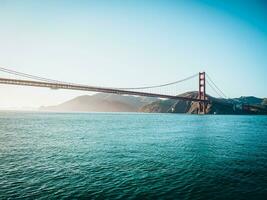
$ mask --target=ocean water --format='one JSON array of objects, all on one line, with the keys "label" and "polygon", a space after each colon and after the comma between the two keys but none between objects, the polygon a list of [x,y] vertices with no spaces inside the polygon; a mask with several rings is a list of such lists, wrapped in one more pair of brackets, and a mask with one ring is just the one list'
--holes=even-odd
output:
[{"label": "ocean water", "polygon": [[267,116],[262,116],[184,115],[172,114],[88,113],[42,113],[0,112],[0,199],[161,199],[267,199]]}]

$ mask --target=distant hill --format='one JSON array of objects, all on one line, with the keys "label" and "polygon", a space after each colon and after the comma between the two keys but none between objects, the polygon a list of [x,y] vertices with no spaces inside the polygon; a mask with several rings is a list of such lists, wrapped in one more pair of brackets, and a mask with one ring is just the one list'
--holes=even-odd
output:
[{"label": "distant hill", "polygon": [[[267,99],[263,99],[251,96],[247,97],[242,97],[233,99],[229,99],[215,98],[208,95],[207,94],[207,98],[212,101],[207,106],[207,114],[263,114],[267,114]],[[198,102],[188,102],[180,100],[159,100],[154,102],[153,102],[144,106],[140,109],[141,112],[166,113],[179,113],[198,114]],[[194,91],[193,92],[189,92],[179,95],[180,96],[194,98],[198,98],[198,92]],[[255,107],[246,110],[242,108],[242,105],[250,105]],[[232,105],[235,104],[235,106]]]},{"label": "distant hill", "polygon": [[[71,100],[65,102],[61,104],[54,106],[41,107],[40,110],[44,111],[65,112],[135,112],[158,113],[180,113],[197,114],[198,112],[199,106],[198,102],[193,102],[178,100],[168,100],[156,98],[148,97],[141,97],[125,95],[107,94],[103,93],[99,93],[94,95],[86,95],[77,97]],[[227,99],[215,98],[208,95],[207,94],[207,98],[212,101],[207,106],[207,114],[267,114],[267,99],[264,99],[251,96],[231,99]],[[192,92],[188,92],[177,96],[193,98],[198,98],[198,94],[197,90]],[[244,107],[244,105],[249,105],[254,106],[249,108]]]},{"label": "distant hill", "polygon": [[239,98],[235,98],[232,100],[236,100],[243,103],[257,105],[261,105],[264,101],[264,99],[255,97],[253,96],[242,96]]},{"label": "distant hill", "polygon": [[157,98],[145,97],[139,97],[123,95],[109,94],[102,93],[98,93],[94,95],[87,95],[79,96],[75,98],[61,104],[55,106],[51,106],[41,107],[40,110],[43,111],[66,112],[138,112],[141,107],[157,100]]}]

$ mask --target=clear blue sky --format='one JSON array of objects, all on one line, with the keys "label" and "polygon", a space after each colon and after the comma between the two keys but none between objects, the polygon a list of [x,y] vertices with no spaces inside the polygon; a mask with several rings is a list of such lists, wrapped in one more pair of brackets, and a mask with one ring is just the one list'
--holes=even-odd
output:
[{"label": "clear blue sky", "polygon": [[[169,0],[103,1],[47,1],[8,1],[0,0],[0,66],[24,72],[60,80],[94,85],[122,87],[159,84],[176,80],[191,75],[200,71],[206,71],[229,97],[252,95],[262,97],[267,97],[266,81],[267,75],[267,4],[262,1],[245,0],[241,1],[228,0],[220,1],[173,1]],[[7,86],[0,85],[0,91],[1,95],[0,108],[30,106],[53,105],[85,93],[68,91],[55,91],[44,89]],[[187,85],[181,85],[179,93],[188,90],[197,90],[197,86],[194,82]],[[1,72],[0,76],[5,76]]]}]

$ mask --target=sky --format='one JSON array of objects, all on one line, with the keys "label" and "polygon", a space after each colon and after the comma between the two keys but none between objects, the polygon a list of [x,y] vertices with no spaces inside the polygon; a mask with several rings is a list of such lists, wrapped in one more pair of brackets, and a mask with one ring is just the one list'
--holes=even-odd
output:
[{"label": "sky", "polygon": [[[250,96],[267,97],[266,81],[267,69],[267,5],[264,1],[250,0],[239,1],[235,0],[214,1],[208,0],[201,1],[148,0],[128,0],[65,1],[17,0],[0,0],[0,66],[14,70],[53,79],[91,85],[113,87],[131,87],[161,84],[181,79],[204,70],[228,97]],[[59,104],[76,96],[91,93],[64,90],[0,85],[0,109],[17,108],[25,108]],[[182,93],[187,91],[198,90],[197,80],[183,84],[177,89],[177,93]],[[216,96],[211,89],[207,87],[207,93]],[[0,77],[12,77],[0,72]]]}]

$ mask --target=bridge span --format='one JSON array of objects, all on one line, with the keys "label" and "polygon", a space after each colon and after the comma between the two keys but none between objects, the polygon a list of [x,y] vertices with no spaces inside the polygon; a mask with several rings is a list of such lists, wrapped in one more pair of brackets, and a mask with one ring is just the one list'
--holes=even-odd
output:
[{"label": "bridge span", "polygon": [[[76,90],[93,92],[112,93],[110,94],[127,95],[140,96],[161,98],[179,100],[193,102],[198,102],[199,107],[198,112],[200,114],[206,114],[207,106],[214,99],[209,99],[206,94],[206,82],[221,98],[222,96],[226,97],[223,93],[205,72],[200,72],[185,78],[172,82],[164,84],[158,85],[139,87],[126,88],[104,87],[86,85],[60,81],[37,76],[16,71],[1,67],[0,68],[0,72],[8,73],[9,75],[18,76],[20,78],[6,78],[0,77],[0,84],[14,85],[21,86],[27,86],[47,88],[55,89]],[[198,95],[194,97],[183,96],[179,95],[177,90],[170,87],[176,87],[176,85],[181,83],[192,79],[198,77]],[[207,77],[209,80],[206,79],[206,75]]]},{"label": "bridge span", "polygon": [[[127,95],[140,96],[161,98],[179,100],[193,102],[198,102],[198,114],[206,114],[208,104],[213,102],[214,103],[219,103],[230,108],[235,108],[241,105],[243,111],[244,110],[257,109],[262,111],[267,112],[265,108],[253,105],[245,104],[241,102],[225,101],[221,101],[228,98],[226,96],[205,72],[201,72],[180,80],[164,84],[151,86],[139,87],[125,88],[103,87],[94,86],[72,83],[55,80],[29,74],[19,72],[12,70],[6,68],[0,67],[0,71],[6,73],[21,77],[19,78],[0,78],[0,84],[37,87],[55,89],[76,90],[93,92],[112,93],[110,94]],[[195,97],[188,97],[175,94],[179,93],[175,90],[171,93],[165,93],[161,90],[160,92],[155,90],[151,91],[151,89],[159,89],[164,88],[168,91],[167,86],[169,87],[197,77],[198,75],[198,95]],[[206,82],[210,87],[214,91],[219,95],[220,99],[212,98],[208,98],[206,94]]]},{"label": "bridge span", "polygon": [[154,97],[170,99],[174,99],[178,100],[189,101],[205,103],[205,104],[209,102],[210,101],[206,99],[202,97],[203,98],[193,98],[178,96],[161,94],[145,92],[132,91],[128,90],[112,88],[104,87],[89,86],[85,85],[66,83],[62,83],[50,82],[26,80],[20,79],[0,78],[0,84],[16,85],[23,86],[41,87],[46,88],[56,89],[77,90],[95,92],[99,92],[116,94],[123,95],[133,95],[137,96]]}]

